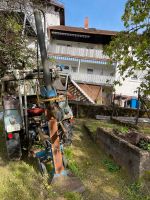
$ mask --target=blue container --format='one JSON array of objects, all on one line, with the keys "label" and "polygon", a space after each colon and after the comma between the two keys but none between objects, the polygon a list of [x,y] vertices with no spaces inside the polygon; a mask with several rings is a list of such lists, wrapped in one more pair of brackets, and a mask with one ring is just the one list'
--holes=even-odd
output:
[{"label": "blue container", "polygon": [[130,107],[134,109],[134,108],[138,108],[138,100],[136,98],[132,98],[130,101]]}]

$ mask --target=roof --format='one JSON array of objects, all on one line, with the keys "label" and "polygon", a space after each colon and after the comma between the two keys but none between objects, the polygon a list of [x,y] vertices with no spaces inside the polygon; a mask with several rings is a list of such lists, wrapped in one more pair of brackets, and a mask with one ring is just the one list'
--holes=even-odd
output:
[{"label": "roof", "polygon": [[65,26],[61,25],[59,26],[51,26],[47,29],[52,30],[63,31],[68,32],[81,33],[88,34],[103,35],[115,36],[118,32],[116,31],[104,30],[100,30],[93,28],[88,28],[88,29],[77,27]]},{"label": "roof", "polygon": [[51,35],[53,39],[60,40],[70,41],[79,42],[89,43],[98,44],[110,44],[108,43],[112,40],[112,36],[114,36],[119,32],[114,31],[104,30],[99,30],[92,28],[87,29],[83,28],[75,27],[60,25],[58,26],[52,26],[48,27],[50,34]]},{"label": "roof", "polygon": [[47,0],[49,3],[57,7],[62,8],[64,9],[64,5],[60,2],[57,0]]}]

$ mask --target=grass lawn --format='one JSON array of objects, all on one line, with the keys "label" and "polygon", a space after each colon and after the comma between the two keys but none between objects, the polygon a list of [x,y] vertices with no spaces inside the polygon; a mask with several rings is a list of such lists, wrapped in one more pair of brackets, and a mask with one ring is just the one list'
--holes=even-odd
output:
[{"label": "grass lawn", "polygon": [[26,159],[18,162],[8,162],[6,152],[3,134],[0,135],[0,199],[5,200],[54,200],[52,199],[59,200],[136,200],[150,200],[150,197],[146,197],[144,192],[142,193],[144,185],[146,192],[148,192],[148,185],[145,185],[141,181],[137,183],[131,184],[128,179],[125,173],[109,158],[98,148],[98,146],[91,141],[84,130],[81,125],[83,121],[77,120],[75,126],[73,142],[72,146],[65,149],[65,154],[69,161],[69,168],[80,178],[83,183],[85,187],[85,192],[81,195],[74,193],[66,193],[61,195],[53,192],[53,188],[47,185],[46,181],[41,177],[36,167],[34,160],[30,159]]},{"label": "grass lawn", "polygon": [[103,120],[87,119],[85,120],[83,120],[83,121],[90,131],[91,132],[94,134],[96,134],[97,127],[99,127],[103,128],[107,131],[111,131],[112,133],[113,129],[117,130],[121,133],[124,134],[128,132],[129,130],[129,128],[124,126],[119,125],[111,122],[108,122]]},{"label": "grass lawn", "polygon": [[[85,186],[86,190],[82,198],[92,200],[127,200],[150,200],[150,196],[145,196],[142,192],[144,187],[147,193],[150,189],[148,185],[144,184],[144,182],[140,181],[136,183],[131,183],[127,177],[127,174],[121,169],[107,156],[103,153],[99,147],[90,140],[86,133],[83,129],[81,125],[81,120],[77,120],[74,135],[73,146],[67,149],[66,153],[70,163],[70,167],[75,174],[80,177],[83,182]],[[83,124],[83,119],[82,122]],[[105,122],[100,122],[103,123]]]},{"label": "grass lawn", "polygon": [[138,127],[140,127],[140,131],[145,134],[149,134],[150,136],[150,124],[142,124]]},{"label": "grass lawn", "polygon": [[[47,181],[43,179],[37,168],[37,166],[35,160],[30,158],[26,158],[20,161],[8,161],[7,157],[5,144],[5,140],[4,136],[1,130],[0,135],[0,200],[54,200],[52,199],[59,200],[63,200],[63,196],[60,196],[60,195],[53,192],[53,188],[47,184]],[[2,128],[2,126],[0,122],[0,131]],[[64,200],[70,199],[68,198],[64,198]]]},{"label": "grass lawn", "polygon": [[[88,119],[84,120],[83,121],[90,131],[94,134],[96,133],[97,127],[99,127],[103,128],[107,131],[113,131],[113,129],[114,129],[123,134],[128,133],[128,131],[131,129],[128,127],[124,126],[102,120]],[[140,124],[138,125],[139,129],[139,132],[146,134],[150,134],[150,124]]]},{"label": "grass lawn", "polygon": [[5,140],[3,135],[1,131],[0,134],[0,199],[3,200],[31,200],[35,199],[40,200],[48,199],[48,193],[44,184],[44,181],[39,174],[35,167],[34,163],[35,162],[30,160],[14,162],[9,162],[7,158],[6,150],[5,145]]}]

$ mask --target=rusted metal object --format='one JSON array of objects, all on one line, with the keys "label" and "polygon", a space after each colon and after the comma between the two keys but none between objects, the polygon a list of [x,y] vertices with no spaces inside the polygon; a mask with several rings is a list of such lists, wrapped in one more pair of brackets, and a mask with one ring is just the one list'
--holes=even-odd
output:
[{"label": "rusted metal object", "polygon": [[62,172],[63,171],[64,171],[63,161],[62,154],[60,146],[60,140],[58,134],[58,129],[57,120],[53,118],[52,117],[49,121],[50,137],[50,139],[52,147],[53,159],[55,171],[55,174],[61,174]]}]

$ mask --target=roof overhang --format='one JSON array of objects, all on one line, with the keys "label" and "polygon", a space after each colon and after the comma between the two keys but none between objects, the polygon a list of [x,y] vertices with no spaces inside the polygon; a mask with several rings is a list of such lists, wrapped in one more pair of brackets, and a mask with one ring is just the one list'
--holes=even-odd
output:
[{"label": "roof overhang", "polygon": [[119,32],[113,31],[102,30],[92,29],[87,29],[74,27],[64,26],[51,26],[53,27],[49,27],[50,35],[51,35],[53,39],[62,40],[74,41],[79,42],[94,43],[107,44],[111,41],[112,37],[116,35]]}]

